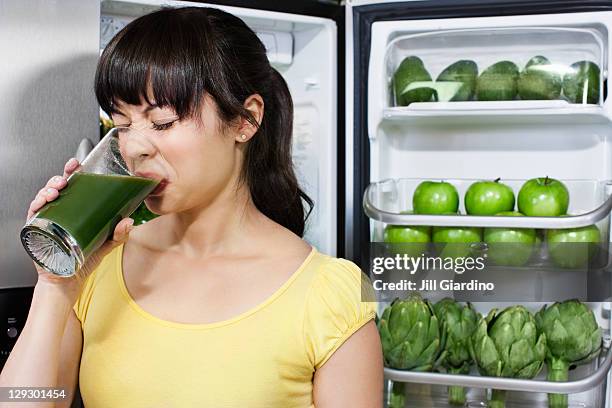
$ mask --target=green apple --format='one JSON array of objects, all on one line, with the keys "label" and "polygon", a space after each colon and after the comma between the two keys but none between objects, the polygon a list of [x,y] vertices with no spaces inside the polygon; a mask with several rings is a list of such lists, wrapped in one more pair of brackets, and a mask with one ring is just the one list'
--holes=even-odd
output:
[{"label": "green apple", "polygon": [[416,214],[434,214],[457,213],[459,205],[459,195],[456,189],[452,184],[443,181],[439,182],[429,181],[424,181],[419,184],[415,190],[413,196],[413,209]]},{"label": "green apple", "polygon": [[432,232],[432,242],[435,244],[447,244],[441,246],[440,257],[445,258],[449,257],[451,258],[468,257],[471,253],[471,244],[482,242],[482,228],[472,227],[433,227]]},{"label": "green apple", "polygon": [[427,251],[428,245],[431,240],[431,227],[427,226],[413,226],[391,225],[386,225],[384,232],[384,239],[385,243],[400,244],[395,246],[398,251],[406,254],[411,257],[417,257],[423,254]]},{"label": "green apple", "polygon": [[597,252],[599,243],[601,242],[601,234],[598,228],[594,224],[589,226],[569,229],[555,229],[546,231],[546,238],[550,257],[555,265],[564,268],[582,268],[587,266],[589,262]]},{"label": "green apple", "polygon": [[518,195],[518,210],[522,213],[528,216],[559,216],[566,213],[569,205],[569,192],[565,185],[560,181],[547,177],[528,180],[521,188]]},{"label": "green apple", "polygon": [[479,181],[472,184],[468,189],[465,195],[464,201],[467,214],[474,215],[492,215],[507,211],[511,211],[514,209],[515,197],[511,188],[505,184],[499,182],[499,178],[493,181]]},{"label": "green apple", "polygon": [[[522,266],[526,264],[530,258],[537,243],[537,237],[535,229],[523,228],[516,228],[496,227],[484,229],[484,241],[488,246],[488,258],[496,264],[506,266]],[[524,216],[519,212],[508,211],[495,214],[499,216]]]}]

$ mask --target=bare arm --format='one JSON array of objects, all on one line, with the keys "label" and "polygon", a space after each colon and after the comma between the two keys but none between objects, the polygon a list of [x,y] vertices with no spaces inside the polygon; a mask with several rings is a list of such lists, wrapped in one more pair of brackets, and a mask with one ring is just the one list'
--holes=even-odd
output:
[{"label": "bare arm", "polygon": [[340,347],[334,353],[322,367],[315,372],[313,396],[316,408],[383,408],[383,368],[382,349],[379,336],[374,321],[370,321],[356,332]]},{"label": "bare arm", "polygon": [[[80,324],[72,308],[76,301],[88,274],[92,272],[104,256],[116,246],[127,240],[133,219],[124,219],[116,226],[112,239],[105,242],[101,248],[90,256],[78,274],[69,278],[58,277],[34,265],[38,273],[38,281],[35,287],[32,302],[25,325],[0,375],[0,387],[64,387],[68,396],[67,400],[61,403],[45,402],[18,403],[21,408],[70,407],[78,377],[79,365],[82,348],[82,332]],[[79,162],[72,158],[65,166],[63,176],[53,176],[38,193],[31,203],[27,213],[28,220],[48,202],[55,200],[59,195],[59,191],[67,185],[67,178],[81,167]],[[0,402],[0,408],[13,407],[14,403]]]},{"label": "bare arm", "polygon": [[[58,290],[54,286],[39,282],[34,289],[34,295],[26,323],[0,375],[0,387],[23,387],[28,386],[57,387],[60,383],[64,386],[74,382],[74,378],[62,378],[68,373],[78,372],[78,364],[81,351],[81,328],[68,320],[72,318],[76,320],[72,307],[72,299],[67,298],[64,291]],[[20,406],[55,407],[54,403],[20,403]],[[8,407],[9,403],[0,403],[0,407]],[[60,364],[62,369],[62,375],[60,376]],[[71,395],[74,390],[68,389]]]}]

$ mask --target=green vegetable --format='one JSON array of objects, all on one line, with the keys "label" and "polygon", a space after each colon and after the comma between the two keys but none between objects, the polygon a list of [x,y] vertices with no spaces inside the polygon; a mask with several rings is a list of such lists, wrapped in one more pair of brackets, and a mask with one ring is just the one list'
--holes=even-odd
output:
[{"label": "green vegetable", "polygon": [[[437,359],[440,355],[444,347],[444,339],[445,333],[440,331],[438,320],[431,305],[427,300],[423,300],[420,295],[414,293],[404,300],[395,299],[384,311],[378,323],[378,328],[381,338],[385,365],[392,368],[419,371],[431,371]],[[397,383],[392,387],[391,408],[403,407],[404,395],[404,384]]]},{"label": "green vegetable", "polygon": [[582,103],[597,104],[599,101],[600,70],[597,65],[589,61],[578,61],[570,66],[570,71],[563,77],[563,91],[566,98],[573,103],[584,104]]},{"label": "green vegetable", "polygon": [[[446,340],[444,348],[445,353],[440,361],[440,365],[446,369],[448,373],[457,374],[469,374],[472,359],[469,353],[469,340],[476,328],[480,316],[472,307],[469,303],[465,307],[449,298],[445,298],[434,305],[434,310],[442,329],[446,334]],[[464,388],[459,386],[451,386],[448,391],[449,395],[449,403],[462,406],[466,403],[466,397]]]},{"label": "green vegetable", "polygon": [[525,68],[521,73],[517,84],[519,96],[524,100],[551,100],[558,99],[561,93],[562,83],[560,74],[554,71],[554,67],[547,58],[540,56],[535,56],[529,60]]},{"label": "green vegetable", "polygon": [[517,94],[517,82],[519,75],[519,69],[513,62],[507,61],[502,61],[489,66],[479,77],[476,86],[476,93],[478,100],[483,101],[514,100]]},{"label": "green vegetable", "polygon": [[[599,355],[602,342],[601,330],[598,325],[593,313],[588,307],[577,300],[568,300],[563,302],[558,302],[549,307],[545,305],[535,316],[538,327],[546,336],[548,345],[548,351],[546,357],[549,381],[568,381],[568,367],[589,362]],[[548,394],[549,408],[568,408],[568,395],[559,394]]]},{"label": "green vegetable", "polygon": [[476,81],[478,74],[478,68],[475,62],[470,60],[460,60],[445,68],[435,81],[438,82],[457,82],[461,86],[450,99],[450,101],[465,101],[470,100],[474,92]]},{"label": "green vegetable", "polygon": [[411,56],[406,58],[401,62],[394,75],[393,80],[393,85],[397,106],[406,106],[414,102],[426,102],[431,101],[434,91],[433,87],[427,86],[423,86],[413,89],[409,89],[411,83],[424,81],[433,84],[431,76],[425,68],[421,59],[415,56]]},{"label": "green vegetable", "polygon": [[[505,309],[499,314],[493,308],[486,318],[481,318],[477,328],[470,340],[470,353],[476,363],[481,374],[488,376],[530,379],[534,377],[541,371],[546,354],[546,335],[538,332],[533,315],[524,306],[512,306]],[[505,408],[505,391],[493,390],[491,399],[488,406],[492,408]]]}]

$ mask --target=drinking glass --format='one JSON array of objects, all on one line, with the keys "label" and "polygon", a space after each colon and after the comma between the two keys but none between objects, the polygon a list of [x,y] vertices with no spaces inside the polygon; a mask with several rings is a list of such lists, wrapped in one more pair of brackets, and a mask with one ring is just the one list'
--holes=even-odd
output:
[{"label": "drinking glass", "polygon": [[102,246],[104,242],[111,237],[118,222],[132,213],[156,187],[159,181],[132,175],[119,150],[119,129],[115,128],[109,131],[82,162],[80,170],[72,174],[68,179],[67,186],[61,190],[58,199],[48,203],[26,222],[20,233],[21,241],[26,251],[33,260],[44,269],[56,275],[66,277],[72,276],[82,267],[89,256]]}]

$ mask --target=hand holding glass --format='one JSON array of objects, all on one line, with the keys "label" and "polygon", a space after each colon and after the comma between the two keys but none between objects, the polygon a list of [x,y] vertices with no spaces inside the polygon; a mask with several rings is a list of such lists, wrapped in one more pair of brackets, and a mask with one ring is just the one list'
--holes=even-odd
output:
[{"label": "hand holding glass", "polygon": [[44,269],[56,275],[66,277],[74,275],[85,263],[89,256],[102,246],[106,240],[111,237],[118,222],[132,213],[155,188],[159,181],[135,176],[130,171],[120,153],[118,137],[119,129],[112,129],[96,146],[84,160],[79,171],[72,174],[68,179],[68,185],[62,189],[58,198],[48,203],[29,219],[21,231],[21,241],[30,257]]}]

